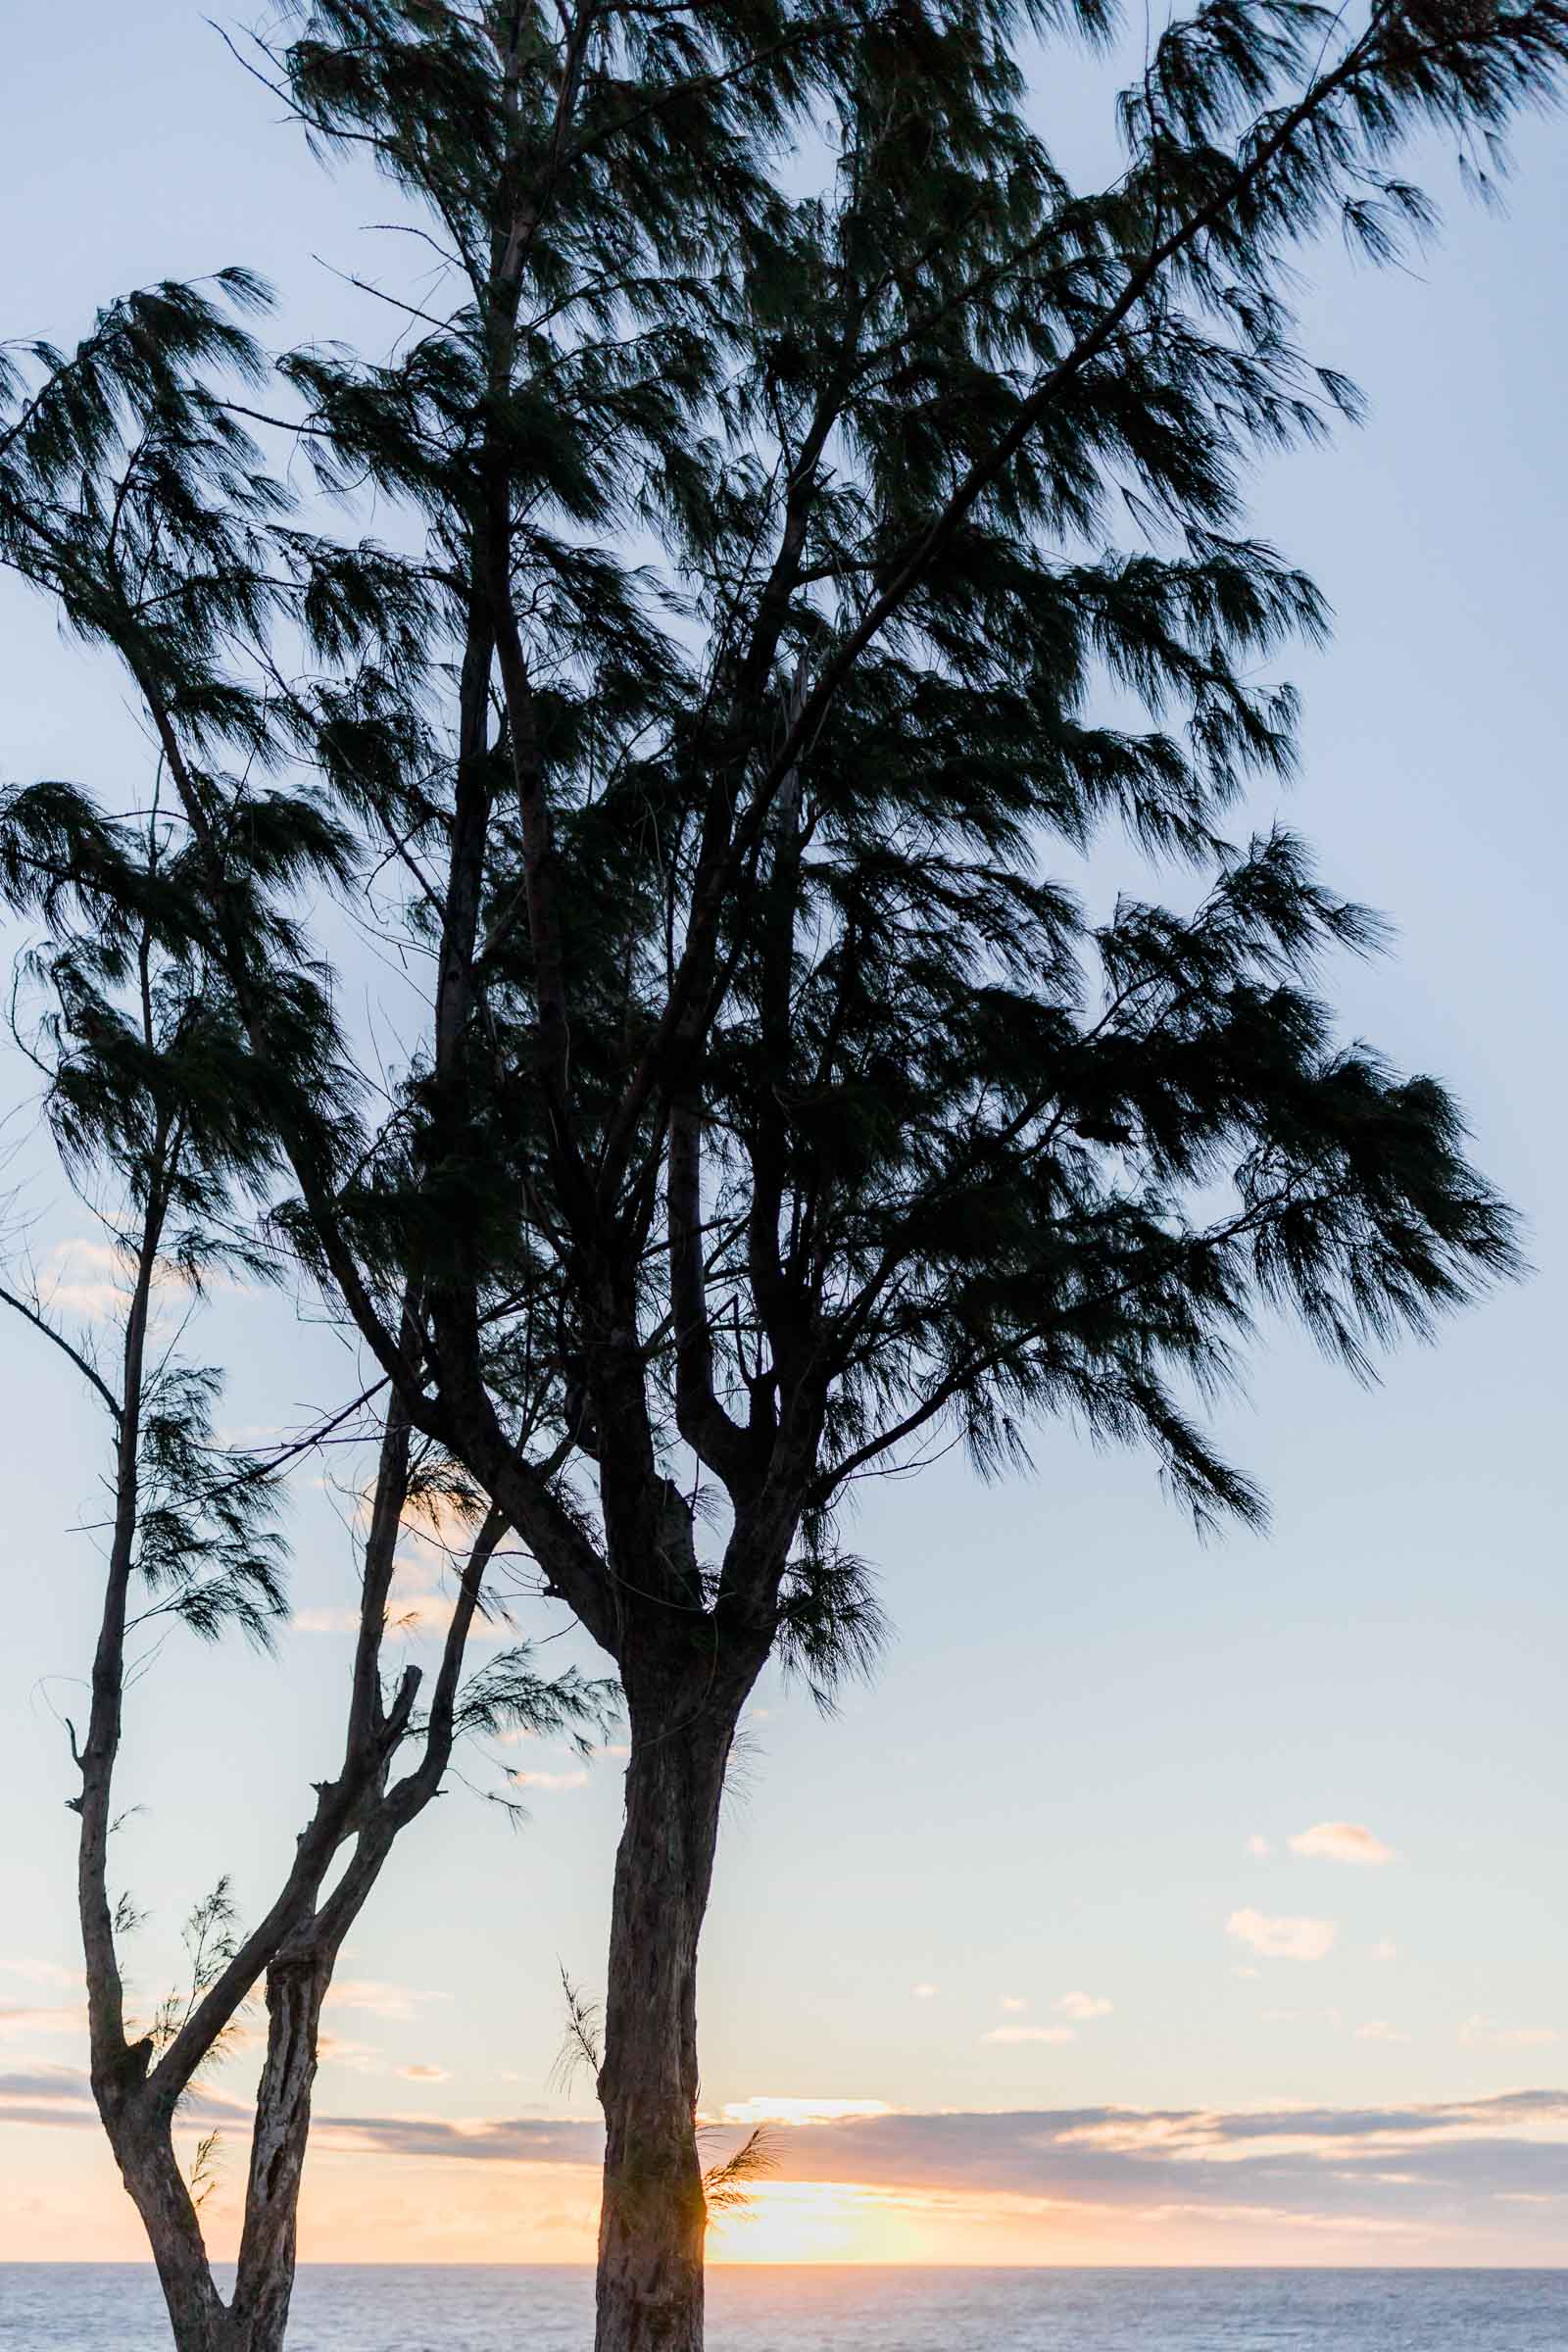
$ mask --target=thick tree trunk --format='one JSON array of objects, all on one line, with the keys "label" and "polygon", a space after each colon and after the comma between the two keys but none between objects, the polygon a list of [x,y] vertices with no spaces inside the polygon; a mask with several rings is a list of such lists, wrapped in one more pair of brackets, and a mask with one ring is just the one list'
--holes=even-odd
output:
[{"label": "thick tree trunk", "polygon": [[689,1675],[681,1688],[627,1694],[631,1734],[624,1825],[615,1867],[600,2094],[608,2129],[599,2248],[596,2352],[701,2352],[704,2328],[704,2244],[707,2216],[695,2122],[699,2083],[696,2032],[696,1979],[699,1937],[710,1892],[723,1779],[740,1703]]}]

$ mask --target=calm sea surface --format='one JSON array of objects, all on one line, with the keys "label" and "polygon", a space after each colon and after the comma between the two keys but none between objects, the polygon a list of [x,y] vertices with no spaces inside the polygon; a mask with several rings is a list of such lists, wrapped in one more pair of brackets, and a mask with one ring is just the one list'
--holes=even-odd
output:
[{"label": "calm sea surface", "polygon": [[[1029,2271],[809,2270],[721,2270],[710,2279],[710,2352],[1563,2352],[1568,2345],[1568,2272]],[[585,2352],[591,2341],[591,2278],[585,2270],[312,2268],[301,2271],[290,2352]],[[169,2352],[154,2278],[144,2267],[0,2266],[0,2346],[7,2352]]]}]

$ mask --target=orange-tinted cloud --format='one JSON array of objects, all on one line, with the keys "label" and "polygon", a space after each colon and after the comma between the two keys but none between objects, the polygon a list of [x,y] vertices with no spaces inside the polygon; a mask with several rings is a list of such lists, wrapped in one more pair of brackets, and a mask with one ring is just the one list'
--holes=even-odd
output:
[{"label": "orange-tinted cloud", "polygon": [[1333,1922],[1316,1918],[1297,1916],[1266,1916],[1250,1907],[1236,1910],[1227,1921],[1227,1933],[1262,1956],[1308,1961],[1324,1958],[1336,1940],[1337,1929]]},{"label": "orange-tinted cloud", "polygon": [[1326,1859],[1363,1867],[1384,1865],[1395,1859],[1393,1851],[1364,1825],[1344,1821],[1318,1823],[1289,1839],[1292,1852],[1305,1858]]}]

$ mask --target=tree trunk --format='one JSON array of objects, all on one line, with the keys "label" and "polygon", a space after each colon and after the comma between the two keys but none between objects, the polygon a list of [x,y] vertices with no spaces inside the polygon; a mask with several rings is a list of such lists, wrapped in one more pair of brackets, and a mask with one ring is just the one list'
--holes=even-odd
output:
[{"label": "tree trunk", "polygon": [[267,2055],[259,2086],[236,2285],[229,2316],[229,2352],[282,2352],[295,2277],[298,2203],[310,2125],[312,2092],[318,2061],[319,2016],[331,1975],[332,1957],[313,1948],[276,1959],[268,1974],[269,2039]]},{"label": "tree trunk", "polygon": [[733,1701],[710,1681],[687,1675],[680,1687],[627,1695],[631,1737],[623,1827],[614,1878],[600,2097],[608,2128],[598,2269],[596,2352],[701,2352],[704,2332],[704,2244],[707,2216],[695,2121],[699,2084],[696,2032],[696,1976],[700,1934],[710,1886],[724,1773],[743,1693]]},{"label": "tree trunk", "polygon": [[314,1950],[275,1961],[268,1977],[269,2041],[258,2092],[242,2238],[233,2299],[225,2306],[214,2283],[197,2209],[174,2153],[170,2121],[160,2108],[122,2117],[112,2134],[122,2174],[146,2229],[163,2287],[175,2352],[283,2352],[295,2275],[297,2214],[318,2053],[319,2017],[331,1971],[331,1958]]},{"label": "tree trunk", "polygon": [[232,2352],[229,2315],[214,2283],[198,2214],[174,2154],[169,2116],[158,2110],[119,2118],[111,2131],[112,2145],[126,2188],[144,2224],[166,2302],[175,2352]]}]

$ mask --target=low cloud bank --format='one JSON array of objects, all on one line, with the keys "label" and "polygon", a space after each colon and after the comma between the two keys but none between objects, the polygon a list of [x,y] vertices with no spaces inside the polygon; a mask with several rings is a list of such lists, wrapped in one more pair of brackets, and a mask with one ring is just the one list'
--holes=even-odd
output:
[{"label": "low cloud bank", "polygon": [[[1302,2223],[1415,2236],[1452,2226],[1471,2239],[1483,2228],[1504,2248],[1510,2236],[1535,2236],[1568,2211],[1568,2091],[1544,2087],[1462,2101],[1355,2108],[1274,2107],[1264,2111],[1099,2107],[955,2113],[864,2112],[790,2124],[775,2138],[777,2180],[853,2182],[887,2189],[1036,2200],[1152,2219],[1178,2214],[1236,2222]],[[594,2122],[544,2118],[439,2118],[382,2113],[318,2116],[318,2143],[344,2152],[525,2167],[597,2166],[603,2141]],[[33,2067],[0,2075],[0,2123],[96,2129],[86,2076],[68,2067]],[[242,2129],[249,2120],[243,2103],[207,2090],[190,2101],[191,2121]],[[729,2143],[722,2127],[712,2140],[716,2152]],[[818,2116],[829,2101],[798,2103]]]}]

